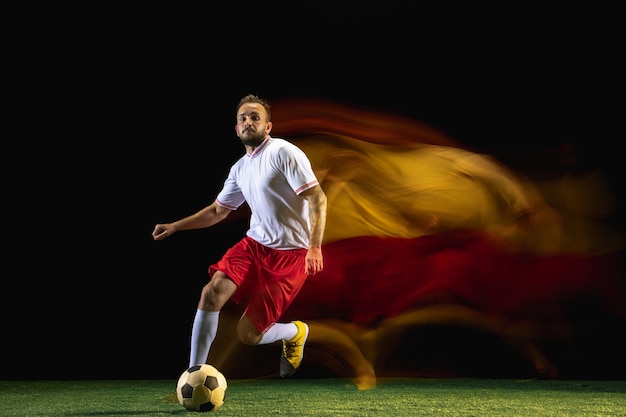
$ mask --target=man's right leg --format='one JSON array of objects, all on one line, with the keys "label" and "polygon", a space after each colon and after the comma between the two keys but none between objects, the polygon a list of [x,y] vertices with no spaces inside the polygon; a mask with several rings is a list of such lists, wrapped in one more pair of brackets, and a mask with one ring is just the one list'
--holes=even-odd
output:
[{"label": "man's right leg", "polygon": [[219,311],[206,311],[198,309],[194,318],[191,336],[190,356],[189,361],[189,367],[206,363],[211,346],[216,336],[219,322]]},{"label": "man's right leg", "polygon": [[210,282],[203,287],[198,307],[193,323],[192,330],[189,363],[189,367],[206,363],[211,346],[216,336],[219,323],[219,314],[221,309],[228,299],[233,295],[237,288],[236,284],[220,271],[214,273]]}]

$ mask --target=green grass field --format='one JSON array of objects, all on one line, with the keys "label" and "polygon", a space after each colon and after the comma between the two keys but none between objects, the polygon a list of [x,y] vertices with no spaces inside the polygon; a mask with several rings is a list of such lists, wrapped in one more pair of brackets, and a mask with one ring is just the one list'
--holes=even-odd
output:
[{"label": "green grass field", "polygon": [[440,378],[436,379],[408,378],[379,379],[377,388],[360,392],[350,380],[334,378],[297,379],[230,380],[224,405],[214,413],[187,412],[178,402],[175,393],[176,380],[66,381],[0,381],[0,415],[4,417],[46,417],[131,416],[135,417],[188,416],[203,414],[243,417],[281,416],[298,417],[318,416],[339,417],[356,416],[360,417],[381,416],[530,417],[573,417],[626,416],[626,381],[591,381]]}]

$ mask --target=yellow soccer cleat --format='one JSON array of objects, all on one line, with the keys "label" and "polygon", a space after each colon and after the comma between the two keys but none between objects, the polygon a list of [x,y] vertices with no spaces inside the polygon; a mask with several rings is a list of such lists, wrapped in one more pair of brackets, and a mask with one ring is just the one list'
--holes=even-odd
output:
[{"label": "yellow soccer cleat", "polygon": [[280,377],[288,377],[294,374],[302,362],[303,356],[304,346],[308,336],[309,328],[307,324],[301,321],[292,321],[297,326],[298,330],[297,334],[290,341],[283,341],[283,351],[280,363]]}]

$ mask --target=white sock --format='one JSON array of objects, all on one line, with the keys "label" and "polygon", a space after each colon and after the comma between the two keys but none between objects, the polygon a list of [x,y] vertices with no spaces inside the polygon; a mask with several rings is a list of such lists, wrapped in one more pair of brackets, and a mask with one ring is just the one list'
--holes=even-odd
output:
[{"label": "white sock", "polygon": [[276,323],[269,328],[263,335],[261,340],[258,344],[267,344],[272,343],[279,340],[289,340],[296,336],[298,329],[295,324],[290,322],[291,323]]},{"label": "white sock", "polygon": [[211,345],[216,336],[219,322],[219,311],[213,312],[205,311],[198,309],[195,316],[192,329],[191,339],[189,367],[196,365],[205,364],[207,360]]}]

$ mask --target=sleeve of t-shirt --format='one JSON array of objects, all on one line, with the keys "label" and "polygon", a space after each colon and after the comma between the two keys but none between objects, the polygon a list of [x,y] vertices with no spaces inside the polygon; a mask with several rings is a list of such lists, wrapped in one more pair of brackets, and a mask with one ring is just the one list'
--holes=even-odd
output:
[{"label": "sleeve of t-shirt", "polygon": [[222,190],[218,194],[216,198],[216,202],[220,205],[229,209],[235,210],[245,202],[245,198],[234,178],[234,166],[230,171],[228,176],[225,181]]},{"label": "sleeve of t-shirt", "polygon": [[281,156],[283,167],[283,171],[287,181],[296,194],[298,194],[318,184],[318,180],[315,174],[309,159],[303,151],[294,145],[290,145],[282,149]]}]

